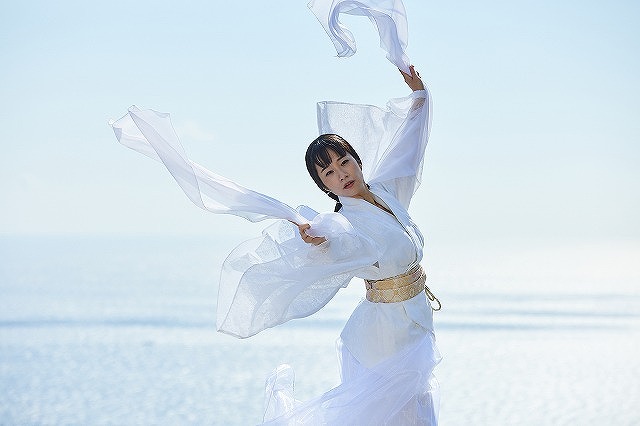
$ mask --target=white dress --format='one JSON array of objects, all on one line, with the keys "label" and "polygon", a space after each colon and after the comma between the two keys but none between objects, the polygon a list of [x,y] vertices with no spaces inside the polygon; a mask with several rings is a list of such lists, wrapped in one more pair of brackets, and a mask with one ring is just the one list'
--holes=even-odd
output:
[{"label": "white dress", "polygon": [[[360,199],[342,198],[343,207],[339,213],[318,214],[306,207],[295,210],[279,201],[243,187],[202,167],[187,158],[171,125],[169,115],[132,107],[125,116],[111,123],[119,142],[154,159],[162,161],[191,200],[200,207],[215,213],[235,214],[253,221],[274,218],[283,218],[265,229],[261,237],[241,243],[225,260],[221,273],[217,310],[217,330],[243,339],[294,318],[306,317],[317,311],[353,278],[382,279],[401,274],[422,259],[423,238],[407,211],[412,196],[419,185],[431,119],[431,103],[428,91],[420,89],[407,97],[389,101],[386,108],[331,102],[318,103],[319,133],[338,133],[352,144],[363,160],[363,174],[377,200],[391,211],[393,215]],[[346,323],[338,341],[342,384],[306,404],[295,400],[292,394],[291,371],[280,367],[268,381],[264,424],[297,425],[437,425],[437,387],[432,371],[440,359],[435,343],[431,309],[424,292],[407,301],[394,303],[373,303],[363,299]],[[306,245],[299,237],[297,230],[288,220],[309,222],[316,234],[325,236],[328,241],[318,246]]]},{"label": "white dress", "polygon": [[[308,403],[297,402],[292,395],[294,373],[283,365],[267,380],[265,425],[436,425],[438,406],[437,383],[431,373],[440,359],[435,343],[432,310],[423,291],[412,299],[395,303],[374,303],[364,299],[357,307],[345,325],[338,341],[342,384]],[[353,223],[356,231],[368,235],[378,247],[380,255],[376,263],[358,271],[356,276],[368,279],[379,279],[401,274],[422,257],[422,237],[403,207],[383,185],[372,183],[371,188],[379,202],[381,201],[394,212],[394,216],[361,199],[341,198],[343,205],[342,213]]]},{"label": "white dress", "polygon": [[[338,341],[338,350],[342,384],[306,404],[295,400],[292,394],[294,374],[287,367],[279,367],[267,381],[265,419],[266,425],[436,425],[438,409],[437,382],[431,373],[441,359],[435,343],[432,310],[424,292],[411,299],[395,303],[374,303],[364,299],[357,307],[345,325]],[[407,211],[410,199],[418,185],[429,122],[430,106],[426,92],[413,93],[414,98],[408,112],[404,109],[395,111],[403,121],[399,127],[392,126],[395,140],[375,164],[375,168],[367,170],[371,190],[378,201],[392,211],[393,215],[361,199],[341,197],[342,208],[340,212],[353,226],[353,233],[361,239],[363,253],[373,252],[375,260],[353,272],[356,277],[372,280],[384,279],[404,273],[422,259],[423,237]],[[342,121],[351,121],[344,111],[355,107],[343,104],[320,105],[319,112],[321,132],[334,130],[332,126],[322,127],[323,120],[331,121],[334,115]],[[333,248],[329,239],[325,255],[329,255]]]}]

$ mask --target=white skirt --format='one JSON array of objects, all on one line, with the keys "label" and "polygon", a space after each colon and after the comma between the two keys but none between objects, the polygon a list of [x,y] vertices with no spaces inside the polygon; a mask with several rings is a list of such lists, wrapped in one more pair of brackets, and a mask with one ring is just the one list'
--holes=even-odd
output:
[{"label": "white skirt", "polygon": [[287,365],[279,366],[267,380],[264,425],[413,425],[436,426],[439,403],[437,382],[432,372],[441,358],[436,346],[432,323],[432,311],[423,292],[409,300],[396,303],[372,303],[364,299],[358,306],[345,326],[338,341],[338,355],[341,368],[341,384],[311,401],[302,402],[295,399],[293,393],[293,370]]}]

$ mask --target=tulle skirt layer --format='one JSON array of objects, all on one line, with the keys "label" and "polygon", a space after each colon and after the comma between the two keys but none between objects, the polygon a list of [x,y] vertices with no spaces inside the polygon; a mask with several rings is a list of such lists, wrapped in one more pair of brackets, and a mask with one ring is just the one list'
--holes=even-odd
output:
[{"label": "tulle skirt layer", "polygon": [[361,364],[350,352],[340,339],[338,343],[338,354],[341,366],[342,384],[315,399],[305,403],[295,400],[293,393],[293,371],[289,365],[279,366],[267,380],[264,425],[411,425],[436,426],[439,404],[438,385],[432,371],[440,360],[440,355],[435,344],[434,334],[429,331],[424,334],[422,338],[381,362],[369,368]]}]

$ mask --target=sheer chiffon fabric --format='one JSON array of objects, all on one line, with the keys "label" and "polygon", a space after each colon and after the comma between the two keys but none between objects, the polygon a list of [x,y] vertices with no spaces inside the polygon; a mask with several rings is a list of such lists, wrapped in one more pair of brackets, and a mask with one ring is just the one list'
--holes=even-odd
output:
[{"label": "sheer chiffon fabric", "polygon": [[319,132],[339,134],[351,144],[359,155],[363,164],[363,175],[368,184],[381,183],[390,189],[406,210],[409,206],[411,198],[420,185],[424,159],[424,154],[430,133],[432,118],[432,100],[427,88],[412,92],[409,96],[389,100],[385,108],[369,105],[357,105],[346,103],[329,101],[319,102],[317,106],[317,117]]},{"label": "sheer chiffon fabric", "polygon": [[356,43],[353,34],[339,20],[340,14],[363,16],[368,17],[377,29],[380,39],[380,45],[387,53],[387,58],[400,69],[410,75],[409,65],[410,61],[405,52],[408,41],[408,26],[405,8],[402,0],[313,0],[308,5],[323,27],[333,43],[340,58],[351,56],[356,53]]},{"label": "sheer chiffon fabric", "polygon": [[333,236],[323,244],[315,246],[304,243],[299,235],[297,227],[288,222],[279,221],[264,230],[262,236],[245,242],[234,249],[223,263],[217,305],[217,326],[219,331],[241,338],[249,337],[263,330],[283,323],[291,319],[309,316],[329,302],[340,288],[345,287],[360,269],[375,262],[379,251],[371,239],[351,229]]},{"label": "sheer chiffon fabric", "polygon": [[437,425],[439,402],[438,384],[433,374],[434,367],[440,362],[440,355],[435,344],[435,338],[432,332],[422,329],[420,339],[374,366],[364,366],[339,339],[337,345],[341,371],[341,384],[317,398],[304,403],[295,399],[293,392],[294,370],[288,365],[279,366],[266,381],[265,402],[264,425],[393,425],[411,425],[432,426]]},{"label": "sheer chiffon fabric", "polygon": [[170,114],[158,112],[151,109],[143,110],[133,105],[123,117],[110,123],[118,140],[122,144],[155,160],[163,163],[190,200],[199,207],[214,213],[222,213],[238,215],[253,222],[274,218],[280,218],[306,224],[307,220],[291,207],[266,195],[244,188],[231,180],[210,171],[188,158],[171,123]]}]

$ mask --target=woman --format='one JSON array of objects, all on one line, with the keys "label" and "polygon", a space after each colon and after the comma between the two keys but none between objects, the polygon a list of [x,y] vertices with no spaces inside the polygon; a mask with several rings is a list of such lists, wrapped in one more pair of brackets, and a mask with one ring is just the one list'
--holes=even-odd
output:
[{"label": "woman", "polygon": [[437,425],[437,385],[431,373],[440,359],[435,343],[431,306],[425,292],[425,274],[421,267],[423,238],[407,211],[411,199],[419,184],[430,125],[430,98],[417,72],[411,66],[409,74],[401,73],[412,92],[411,96],[390,101],[387,109],[333,102],[318,103],[318,121],[322,135],[309,146],[306,156],[307,169],[318,186],[337,202],[335,213],[318,214],[306,207],[295,210],[274,199],[250,190],[211,172],[187,158],[171,125],[169,115],[132,107],[124,117],[111,123],[118,139],[121,143],[165,164],[189,198],[199,207],[217,213],[235,214],[252,221],[274,218],[283,219],[268,227],[259,238],[242,243],[225,260],[221,274],[217,308],[217,330],[243,339],[294,318],[306,317],[317,311],[356,276],[366,280],[367,297],[358,305],[345,326],[338,341],[342,384],[316,399],[303,404],[293,399],[290,367],[279,367],[268,380],[264,424],[407,425]]},{"label": "woman", "polygon": [[[336,210],[354,226],[354,232],[375,254],[376,261],[356,272],[356,276],[365,279],[368,296],[358,306],[346,324],[338,341],[342,384],[319,398],[304,404],[293,400],[291,379],[293,375],[288,367],[280,367],[268,380],[266,417],[272,419],[265,424],[346,424],[437,425],[436,383],[431,372],[440,359],[436,348],[432,322],[432,310],[425,293],[425,275],[419,264],[422,256],[422,236],[406,211],[418,182],[424,150],[423,132],[428,129],[428,95],[418,74],[411,66],[411,75],[402,73],[412,92],[413,101],[393,144],[383,153],[374,170],[369,184],[364,180],[361,158],[346,140],[336,134],[324,134],[312,142],[306,153],[307,168],[314,182],[331,197],[337,201]],[[302,224],[298,228],[301,238],[307,243],[332,251],[331,239],[310,235],[311,225]]]}]

